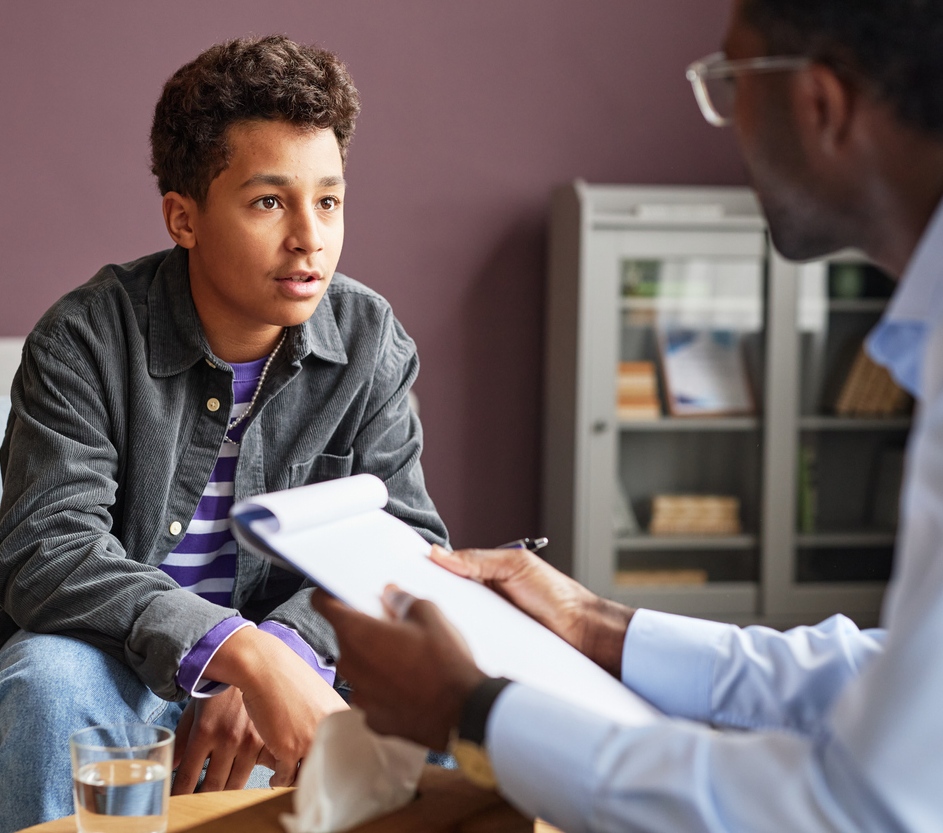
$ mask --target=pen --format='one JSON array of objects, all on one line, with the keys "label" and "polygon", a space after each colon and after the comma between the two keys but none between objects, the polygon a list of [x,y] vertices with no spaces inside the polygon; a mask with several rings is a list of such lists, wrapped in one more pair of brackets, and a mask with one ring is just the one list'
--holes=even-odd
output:
[{"label": "pen", "polygon": [[499,546],[498,549],[511,548],[521,548],[526,549],[532,552],[536,552],[544,547],[549,543],[548,538],[544,537],[534,539],[530,538],[522,538]]}]

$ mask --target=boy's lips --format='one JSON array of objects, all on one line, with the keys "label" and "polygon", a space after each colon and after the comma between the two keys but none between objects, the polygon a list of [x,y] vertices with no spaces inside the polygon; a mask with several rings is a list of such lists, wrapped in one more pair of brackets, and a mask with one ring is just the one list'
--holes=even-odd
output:
[{"label": "boy's lips", "polygon": [[275,278],[279,281],[287,281],[304,283],[321,280],[321,275],[317,272],[307,272],[299,271]]},{"label": "boy's lips", "polygon": [[302,299],[310,298],[319,292],[323,284],[323,279],[321,274],[317,272],[304,272],[300,271],[291,273],[275,278],[283,294],[291,298]]}]

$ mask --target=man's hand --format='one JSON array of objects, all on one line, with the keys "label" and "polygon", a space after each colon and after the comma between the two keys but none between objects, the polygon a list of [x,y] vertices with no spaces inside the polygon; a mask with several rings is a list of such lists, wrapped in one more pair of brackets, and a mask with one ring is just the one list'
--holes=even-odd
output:
[{"label": "man's hand", "polygon": [[[228,717],[234,720],[234,733],[239,738],[222,742],[222,758],[230,758],[226,787],[258,762],[275,770],[270,786],[291,786],[296,778],[299,765],[310,748],[318,723],[329,713],[347,708],[346,704],[324,679],[277,637],[253,628],[244,628],[235,633],[220,647],[207,667],[205,676],[235,686],[242,711],[235,708],[236,693],[225,692],[212,700],[229,695],[229,701],[216,706],[195,706],[195,720],[207,718],[210,722],[203,734],[218,739],[226,733],[220,723]],[[194,761],[207,744],[203,739],[193,752]],[[214,784],[218,783],[227,765],[222,762],[220,773],[214,775]],[[200,730],[198,723],[196,729],[187,727],[189,736]]]},{"label": "man's hand", "polygon": [[312,605],[335,628],[340,648],[339,671],[353,686],[352,702],[364,710],[368,726],[376,732],[404,737],[441,752],[446,748],[451,728],[458,724],[463,706],[469,695],[486,676],[476,666],[466,643],[435,605],[428,601],[418,600],[392,586],[384,590],[383,603],[392,621],[382,621],[358,612],[320,591],[312,594]]},{"label": "man's hand", "polygon": [[506,598],[523,611],[555,633],[617,678],[621,676],[622,652],[626,632],[634,610],[597,596],[574,580],[555,569],[535,554],[525,549],[469,550],[451,552],[433,545],[431,557],[434,562],[456,574],[482,582]]}]

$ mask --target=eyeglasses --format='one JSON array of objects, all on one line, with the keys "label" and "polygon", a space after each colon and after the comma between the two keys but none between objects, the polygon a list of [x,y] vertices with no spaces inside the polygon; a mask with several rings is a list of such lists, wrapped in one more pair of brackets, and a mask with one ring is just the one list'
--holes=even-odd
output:
[{"label": "eyeglasses", "polygon": [[737,75],[799,70],[811,63],[811,59],[804,56],[770,56],[728,61],[724,53],[719,52],[692,63],[686,70],[686,78],[691,82],[694,94],[703,116],[710,124],[720,127],[729,125],[732,121],[735,92],[734,79]]}]

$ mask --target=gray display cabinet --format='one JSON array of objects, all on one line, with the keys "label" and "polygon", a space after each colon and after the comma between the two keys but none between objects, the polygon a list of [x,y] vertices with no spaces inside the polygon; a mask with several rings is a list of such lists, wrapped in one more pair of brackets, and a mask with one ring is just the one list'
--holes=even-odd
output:
[{"label": "gray display cabinet", "polygon": [[[761,213],[749,189],[591,185],[578,181],[553,192],[546,312],[542,502],[543,528],[551,541],[547,558],[600,594],[633,605],[742,623],[761,622],[780,627],[815,621],[839,611],[866,625],[876,621],[892,556],[900,454],[910,425],[908,416],[839,417],[831,411],[836,389],[847,375],[855,346],[876,321],[893,285],[852,255],[802,265],[787,263],[771,250]],[[739,503],[739,528],[719,534],[650,534],[653,495],[733,496]],[[621,361],[656,368],[661,415],[617,416],[617,369]],[[688,394],[684,384],[701,385],[706,378],[714,384],[727,408]],[[668,412],[668,390],[677,395],[677,416]],[[736,404],[746,390],[752,407]],[[666,364],[673,384],[665,386]]]}]

